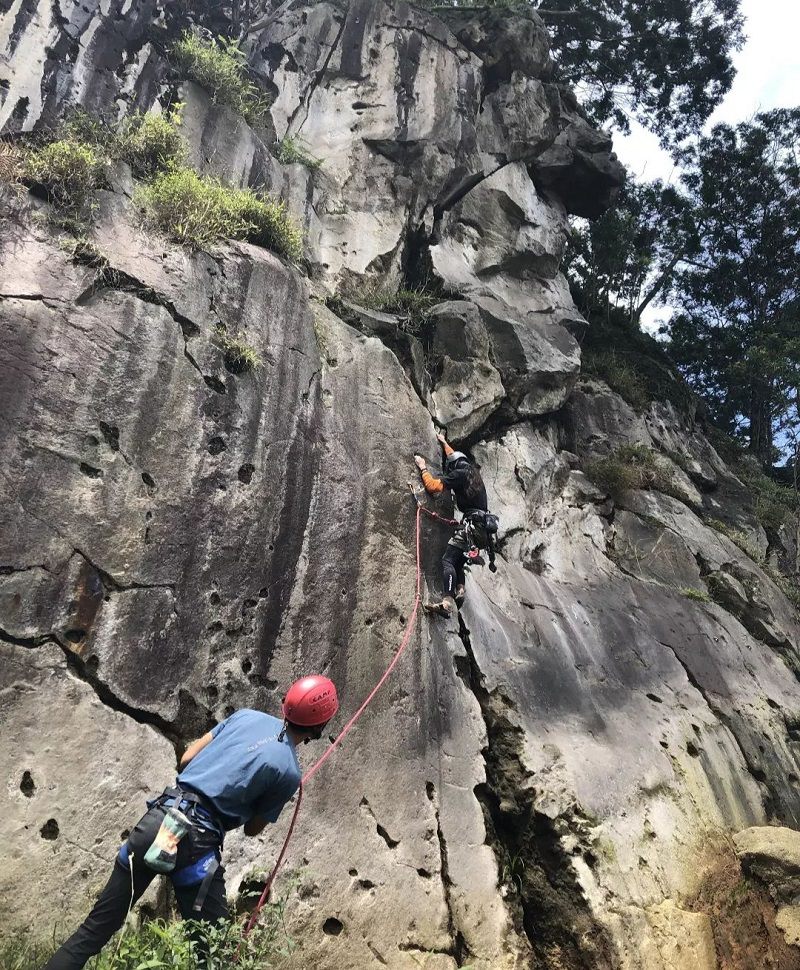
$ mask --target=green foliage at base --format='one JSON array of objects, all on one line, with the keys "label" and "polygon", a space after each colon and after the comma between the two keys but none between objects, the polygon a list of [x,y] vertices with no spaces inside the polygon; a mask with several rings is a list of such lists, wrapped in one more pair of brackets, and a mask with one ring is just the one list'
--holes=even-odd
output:
[{"label": "green foliage at base", "polygon": [[101,155],[89,144],[65,138],[29,151],[23,160],[23,174],[26,179],[42,186],[55,206],[59,209],[77,211],[83,208],[102,179],[104,161]]},{"label": "green foliage at base", "polygon": [[267,111],[270,101],[258,85],[247,78],[246,57],[236,41],[222,37],[208,41],[192,31],[187,31],[172,49],[172,56],[179,70],[206,90],[216,103],[228,105],[243,116],[251,124],[258,122]]},{"label": "green foliage at base", "polygon": [[[201,970],[229,970],[234,966],[239,970],[264,970],[279,965],[295,948],[283,925],[283,902],[265,907],[257,925],[247,937],[243,936],[243,922],[231,919],[216,924],[155,920],[147,922],[137,931],[125,930],[108,944],[101,954],[87,963],[86,970]],[[41,943],[25,937],[0,939],[0,970],[39,970],[56,949],[56,943]],[[200,962],[199,954],[203,949],[208,955],[205,963]]]},{"label": "green foliage at base", "polygon": [[667,463],[650,448],[639,444],[622,446],[607,456],[588,462],[585,470],[588,477],[600,488],[615,499],[621,498],[626,491],[637,489],[652,489],[680,499],[681,495],[676,489],[673,472]]},{"label": "green foliage at base", "polygon": [[299,139],[286,137],[275,148],[275,157],[283,164],[298,163],[311,170],[318,170],[322,164],[322,160],[312,155]]},{"label": "green foliage at base", "polygon": [[148,220],[180,242],[196,248],[205,247],[223,238],[245,240],[269,249],[294,261],[302,256],[302,232],[287,213],[285,204],[257,194],[250,190],[230,188],[215,178],[201,176],[190,168],[177,168],[156,177],[151,184],[141,188],[135,196],[144,209]]},{"label": "green foliage at base", "polygon": [[23,176],[23,154],[19,148],[8,142],[0,141],[0,183],[11,185],[15,185],[19,183]]},{"label": "green foliage at base", "polygon": [[217,327],[215,334],[215,341],[223,351],[227,368],[236,373],[255,370],[261,367],[263,362],[257,351],[239,335],[230,335],[221,327]]}]

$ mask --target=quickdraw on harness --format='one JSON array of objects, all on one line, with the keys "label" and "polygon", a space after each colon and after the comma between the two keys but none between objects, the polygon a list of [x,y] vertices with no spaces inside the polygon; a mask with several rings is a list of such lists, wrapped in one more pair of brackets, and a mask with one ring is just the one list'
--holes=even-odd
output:
[{"label": "quickdraw on harness", "polygon": [[490,571],[495,571],[495,558],[494,537],[497,533],[499,526],[499,518],[492,513],[482,510],[471,510],[463,514],[460,526],[470,547],[466,554],[471,563],[482,565],[481,550],[486,548],[489,558]]}]

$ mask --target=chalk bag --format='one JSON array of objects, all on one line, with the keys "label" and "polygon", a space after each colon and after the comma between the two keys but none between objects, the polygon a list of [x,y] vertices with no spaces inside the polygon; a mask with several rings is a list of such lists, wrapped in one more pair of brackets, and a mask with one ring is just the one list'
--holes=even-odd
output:
[{"label": "chalk bag", "polygon": [[159,873],[168,873],[173,871],[176,865],[177,858],[178,844],[190,829],[192,823],[185,815],[172,806],[167,812],[153,842],[145,853],[144,861],[147,866]]}]

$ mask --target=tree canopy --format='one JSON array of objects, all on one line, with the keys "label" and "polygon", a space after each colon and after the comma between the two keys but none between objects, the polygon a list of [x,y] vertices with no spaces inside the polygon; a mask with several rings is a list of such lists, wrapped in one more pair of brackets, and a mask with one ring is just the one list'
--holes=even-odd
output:
[{"label": "tree canopy", "polygon": [[698,131],[731,86],[735,72],[731,54],[743,45],[743,20],[739,10],[740,0],[487,0],[425,0],[426,7],[477,7],[532,8],[544,19],[551,33],[557,80],[576,86],[582,105],[597,123],[611,122],[626,132],[633,117],[668,144],[677,144]]},{"label": "tree canopy", "polygon": [[776,447],[797,439],[800,423],[798,392],[800,376],[800,109],[782,109],[757,115],[752,121],[733,126],[719,125],[682,154],[683,182],[695,229],[694,248],[677,266],[670,293],[679,310],[669,326],[671,353],[698,391],[708,400],[717,419],[731,431],[747,437],[749,450],[766,466],[772,466]]},{"label": "tree canopy", "polygon": [[688,210],[687,200],[676,189],[661,182],[639,183],[629,179],[615,207],[593,222],[579,221],[573,227],[565,261],[565,268],[578,304],[585,316],[597,319],[614,307],[617,319],[623,314],[628,326],[637,327],[644,311],[661,293],[669,281],[680,257],[687,249],[692,230],[691,214]]}]

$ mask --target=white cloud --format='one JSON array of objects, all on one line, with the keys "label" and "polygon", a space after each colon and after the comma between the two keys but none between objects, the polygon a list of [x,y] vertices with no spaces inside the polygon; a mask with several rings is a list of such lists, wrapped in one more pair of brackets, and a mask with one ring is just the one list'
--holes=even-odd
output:
[{"label": "white cloud", "polygon": [[731,90],[710,120],[711,124],[721,121],[732,123],[747,119],[759,110],[796,106],[800,101],[800,57],[798,53],[798,36],[800,32],[800,4],[795,0],[742,0],[742,11],[746,19],[747,42],[735,58],[737,74]]}]

